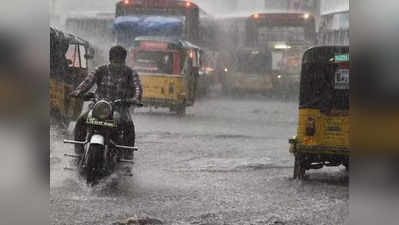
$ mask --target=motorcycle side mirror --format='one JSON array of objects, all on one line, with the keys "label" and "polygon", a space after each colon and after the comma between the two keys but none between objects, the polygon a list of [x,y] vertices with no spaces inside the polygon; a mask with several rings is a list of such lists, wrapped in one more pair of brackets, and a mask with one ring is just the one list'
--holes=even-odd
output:
[{"label": "motorcycle side mirror", "polygon": [[90,93],[85,93],[87,94],[83,95],[83,100],[85,101],[89,101],[95,98],[95,94],[92,92],[88,92]]}]

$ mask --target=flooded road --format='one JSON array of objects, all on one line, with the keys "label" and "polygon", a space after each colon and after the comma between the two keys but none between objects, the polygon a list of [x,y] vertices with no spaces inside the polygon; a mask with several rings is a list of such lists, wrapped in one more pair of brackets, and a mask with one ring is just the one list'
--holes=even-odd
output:
[{"label": "flooded road", "polygon": [[62,157],[63,153],[73,151],[72,146],[66,146],[62,144],[63,135],[53,129],[51,137],[51,148],[50,217],[53,224],[111,224],[117,220],[135,216],[146,216],[159,219],[166,224],[273,224],[311,224],[344,224],[348,213],[348,177],[343,167],[308,171],[309,177],[304,181],[295,181],[291,179],[292,175],[293,156],[288,152],[288,139],[296,134],[297,116],[297,103],[257,99],[225,99],[203,100],[187,110],[187,116],[180,118],[163,109],[155,109],[151,112],[147,109],[137,109],[134,115],[137,133],[137,145],[140,151],[135,154],[134,177],[110,178],[95,188],[90,188],[77,178],[75,173],[64,169],[70,160]]}]

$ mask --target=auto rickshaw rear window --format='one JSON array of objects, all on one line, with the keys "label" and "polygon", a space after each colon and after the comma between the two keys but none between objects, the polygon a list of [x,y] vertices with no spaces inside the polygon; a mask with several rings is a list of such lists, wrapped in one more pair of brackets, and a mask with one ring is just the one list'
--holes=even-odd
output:
[{"label": "auto rickshaw rear window", "polygon": [[153,72],[171,74],[173,73],[173,69],[174,61],[173,53],[169,52],[144,51],[137,51],[135,52],[134,61],[134,68],[139,71],[149,72]]},{"label": "auto rickshaw rear window", "polygon": [[343,110],[349,110],[349,62],[345,60],[349,60],[349,47],[339,47],[327,46],[325,47],[318,47],[308,50],[304,55],[303,63],[301,72],[300,93],[300,108],[307,108],[320,109],[321,112],[328,112],[334,109]]}]

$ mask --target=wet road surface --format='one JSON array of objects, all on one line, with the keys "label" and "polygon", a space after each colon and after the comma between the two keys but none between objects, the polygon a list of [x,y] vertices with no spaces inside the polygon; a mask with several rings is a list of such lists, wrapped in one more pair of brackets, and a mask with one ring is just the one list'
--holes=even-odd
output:
[{"label": "wet road surface", "polygon": [[344,224],[348,213],[348,177],[343,167],[309,171],[307,181],[296,181],[291,179],[292,175],[293,156],[289,154],[287,139],[296,134],[297,112],[297,103],[267,100],[260,97],[256,99],[224,99],[203,100],[187,110],[187,116],[181,118],[163,109],[155,109],[151,112],[147,109],[137,109],[134,115],[137,133],[137,145],[140,151],[135,154],[134,177],[111,177],[93,189],[88,187],[73,172],[64,170],[70,160],[62,157],[65,152],[73,152],[72,146],[62,144],[63,135],[53,128],[51,132],[51,146],[50,217],[53,224],[111,224],[117,220],[135,216],[146,216],[159,219],[166,224],[277,224],[278,220],[286,224]]}]

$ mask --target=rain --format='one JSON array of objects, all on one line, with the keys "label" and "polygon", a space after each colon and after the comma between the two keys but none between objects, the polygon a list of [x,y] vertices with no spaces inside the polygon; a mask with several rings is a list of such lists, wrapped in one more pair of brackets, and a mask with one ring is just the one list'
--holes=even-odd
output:
[{"label": "rain", "polygon": [[[195,0],[191,1],[167,0],[126,0],[122,1],[96,0],[50,0],[50,20],[51,36],[58,40],[50,43],[51,57],[50,91],[51,124],[50,133],[50,224],[173,224],[196,225],[275,224],[294,225],[347,224],[349,211],[349,178],[346,152],[335,156],[322,152],[310,162],[302,179],[293,179],[297,156],[290,151],[300,141],[302,129],[310,139],[304,138],[304,144],[315,140],[326,145],[336,144],[332,148],[340,150],[346,147],[347,95],[349,70],[345,65],[349,53],[344,46],[349,46],[349,0]],[[130,111],[135,127],[138,152],[134,152],[134,163],[131,167],[132,176],[125,176],[115,172],[103,179],[95,186],[88,185],[77,171],[73,158],[64,155],[74,153],[74,145],[64,144],[63,139],[73,139],[74,126],[81,113],[91,109],[88,102],[81,102],[68,96],[90,72],[109,62],[108,51],[114,45],[122,45],[128,52],[126,64],[138,73],[143,87],[143,107],[131,107]],[[325,79],[315,78],[308,87],[304,83],[319,73],[326,73]],[[324,59],[322,68],[306,62]],[[314,46],[341,46],[330,51]],[[303,118],[303,114],[316,110],[318,114]],[[313,56],[311,50],[329,56]],[[321,91],[306,95],[311,90]],[[310,134],[313,128],[318,136]],[[302,75],[309,70],[307,78]]]}]

